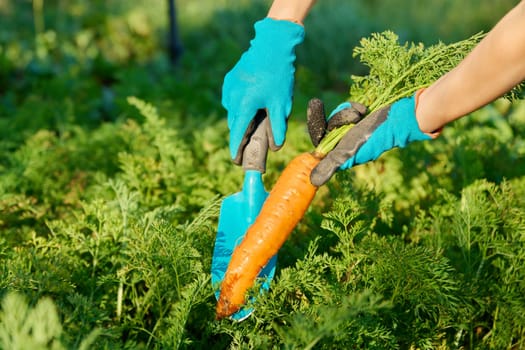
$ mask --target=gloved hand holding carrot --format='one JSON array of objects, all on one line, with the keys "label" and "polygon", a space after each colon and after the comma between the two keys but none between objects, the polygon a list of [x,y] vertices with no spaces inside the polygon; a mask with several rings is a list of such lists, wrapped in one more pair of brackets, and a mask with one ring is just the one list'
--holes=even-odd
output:
[{"label": "gloved hand holding carrot", "polygon": [[[353,128],[348,131],[335,148],[324,157],[312,172],[311,181],[316,186],[320,186],[327,182],[337,170],[344,170],[356,165],[375,160],[384,152],[397,147],[404,147],[413,141],[429,140],[438,136],[439,132],[435,132],[431,134],[423,133],[420,129],[416,117],[417,99],[421,91],[417,91],[413,96],[401,99],[394,103],[378,110],[367,116]],[[332,114],[349,109],[354,110],[354,104],[346,102],[337,107]]]}]

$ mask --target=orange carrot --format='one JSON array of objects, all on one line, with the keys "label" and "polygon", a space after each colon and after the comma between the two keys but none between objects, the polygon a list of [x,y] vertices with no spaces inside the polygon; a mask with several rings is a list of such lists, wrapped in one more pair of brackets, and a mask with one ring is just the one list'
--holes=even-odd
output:
[{"label": "orange carrot", "polygon": [[249,227],[243,240],[233,253],[223,281],[221,285],[221,291],[216,310],[217,320],[228,316],[239,310],[244,303],[246,293],[253,284],[260,271],[277,252],[284,243],[297,224],[302,218],[312,201],[318,188],[311,183],[310,178],[311,172],[323,157],[315,152],[301,154],[292,160],[285,169],[269,194],[259,214],[253,224]]}]

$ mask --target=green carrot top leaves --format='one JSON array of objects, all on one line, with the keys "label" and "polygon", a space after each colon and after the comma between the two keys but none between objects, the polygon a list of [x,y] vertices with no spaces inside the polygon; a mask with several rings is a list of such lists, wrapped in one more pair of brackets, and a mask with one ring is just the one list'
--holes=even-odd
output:
[{"label": "green carrot top leaves", "polygon": [[[358,57],[362,63],[369,68],[368,74],[363,76],[353,75],[349,99],[367,105],[370,113],[388,105],[402,98],[410,96],[418,90],[428,86],[452,69],[464,58],[485,35],[484,33],[478,33],[464,40],[448,44],[440,42],[434,45],[426,47],[421,43],[400,43],[398,35],[391,31],[387,31],[380,33],[374,33],[368,38],[363,38],[354,50],[354,57]],[[325,155],[333,149],[350,128],[346,126],[335,129],[325,136],[314,152]],[[523,82],[504,96],[509,99],[517,99],[523,91]]]},{"label": "green carrot top leaves", "polygon": [[431,46],[426,47],[421,43],[399,43],[399,36],[389,30],[382,33],[375,33],[369,38],[362,39],[359,46],[354,49],[354,57],[359,57],[360,61],[369,68],[368,76],[352,76],[352,83],[350,91],[350,99],[366,104],[371,112],[412,94],[416,91],[429,85],[456,66],[473,48],[484,36],[482,32],[464,40],[447,45],[441,42]]}]

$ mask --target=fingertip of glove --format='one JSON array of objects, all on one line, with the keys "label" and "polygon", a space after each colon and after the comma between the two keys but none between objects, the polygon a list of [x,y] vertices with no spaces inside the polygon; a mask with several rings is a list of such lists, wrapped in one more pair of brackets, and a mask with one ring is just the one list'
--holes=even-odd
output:
[{"label": "fingertip of glove", "polygon": [[230,156],[232,160],[235,164],[238,164],[239,158],[239,144],[234,142],[230,142],[229,149],[230,147]]},{"label": "fingertip of glove", "polygon": [[359,113],[362,114],[366,114],[368,111],[368,107],[365,105],[361,103],[357,102],[351,102],[351,106]]},{"label": "fingertip of glove", "polygon": [[287,114],[278,108],[274,108],[268,112],[269,118],[269,128],[268,132],[270,144],[270,148],[273,150],[280,149],[283,145],[285,140],[287,127]]},{"label": "fingertip of glove", "polygon": [[336,169],[332,167],[329,161],[324,161],[327,159],[323,159],[312,171],[310,177],[311,182],[314,186],[319,187],[325,184],[332,176],[335,173]]},{"label": "fingertip of glove", "polygon": [[327,119],[331,119],[334,115],[341,111],[345,109],[353,107],[351,106],[353,105],[349,102],[342,102],[344,103],[340,103],[330,114]]},{"label": "fingertip of glove", "polygon": [[323,185],[326,181],[324,181],[324,177],[323,177],[314,169],[311,174],[310,176],[310,180],[313,185],[317,187],[319,187]]},{"label": "fingertip of glove", "polygon": [[274,133],[270,133],[269,140],[269,147],[273,152],[280,150],[284,144],[285,138],[281,139],[283,140],[277,140],[281,142],[279,142],[275,141],[273,134]]},{"label": "fingertip of glove", "polygon": [[307,111],[307,126],[311,141],[316,148],[324,136],[326,131],[326,126],[327,126],[323,102],[317,98],[313,98],[308,102]]},{"label": "fingertip of glove", "polygon": [[246,132],[246,127],[242,130],[245,130],[241,133],[242,129],[238,127],[238,124],[234,124],[232,130],[231,128],[229,145],[230,151],[230,156],[235,164],[240,164],[242,157],[242,148],[243,140],[245,136]]}]

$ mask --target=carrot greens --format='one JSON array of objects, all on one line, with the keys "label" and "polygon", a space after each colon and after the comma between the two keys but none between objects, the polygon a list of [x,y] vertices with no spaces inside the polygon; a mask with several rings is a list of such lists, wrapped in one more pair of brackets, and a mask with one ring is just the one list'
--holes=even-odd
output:
[{"label": "carrot greens", "polygon": [[[352,76],[349,99],[368,105],[369,112],[373,112],[402,98],[410,96],[418,90],[426,87],[456,66],[474,47],[484,36],[484,33],[478,33],[464,40],[448,44],[442,42],[426,47],[421,43],[400,43],[398,35],[391,31],[387,31],[380,33],[374,33],[368,38],[361,39],[360,46],[355,47],[353,55],[369,68],[368,74],[363,76]],[[335,129],[321,142],[317,149],[323,152],[330,151],[344,135],[348,131],[344,129]],[[523,88],[523,84],[510,91],[506,96],[511,99],[517,98]]]}]

